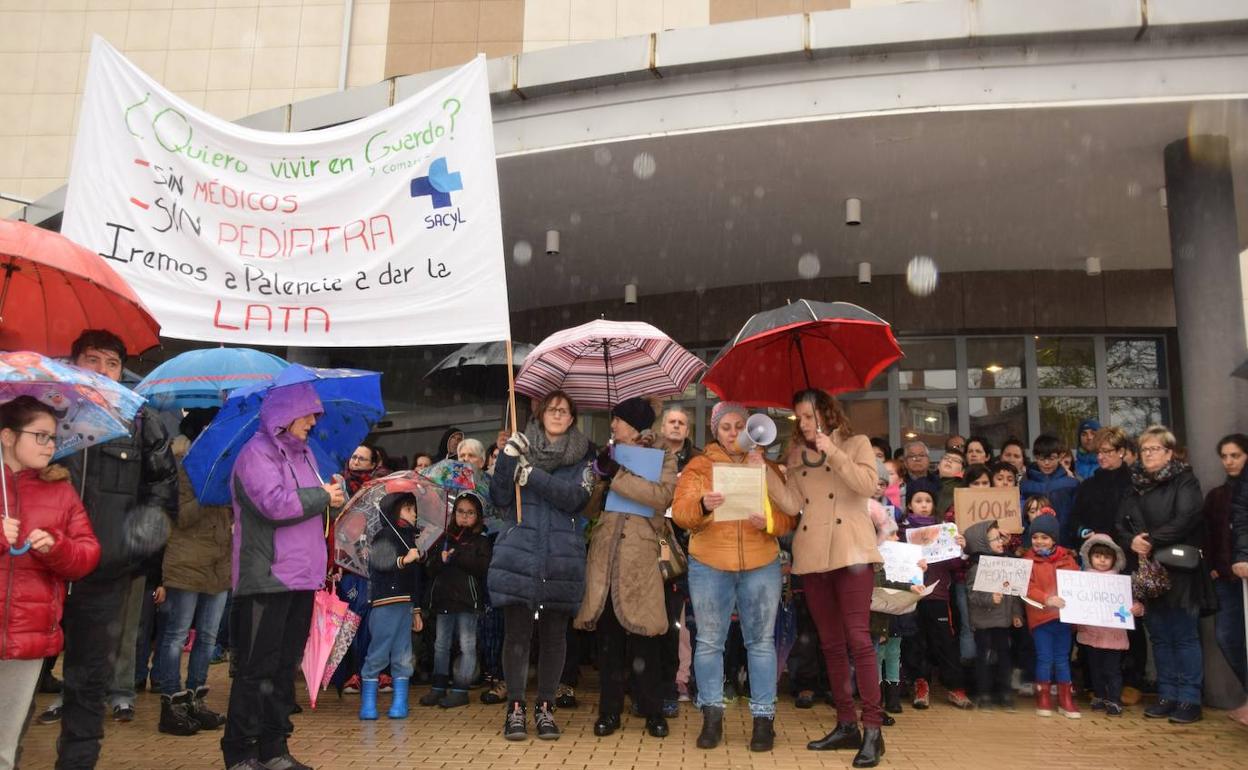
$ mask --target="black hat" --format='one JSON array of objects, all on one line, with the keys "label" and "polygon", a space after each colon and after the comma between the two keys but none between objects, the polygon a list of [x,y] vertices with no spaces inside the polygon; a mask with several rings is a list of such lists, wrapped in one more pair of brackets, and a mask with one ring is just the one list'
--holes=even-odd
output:
[{"label": "black hat", "polygon": [[655,412],[647,400],[639,397],[635,397],[624,401],[617,405],[612,411],[613,416],[620,418],[640,433],[651,428],[656,418]]}]

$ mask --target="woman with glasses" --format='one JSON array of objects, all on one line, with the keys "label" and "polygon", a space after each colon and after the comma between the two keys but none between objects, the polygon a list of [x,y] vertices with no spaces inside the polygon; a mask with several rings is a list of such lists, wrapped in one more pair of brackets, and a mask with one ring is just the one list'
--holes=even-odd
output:
[{"label": "woman with glasses", "polygon": [[1125,448],[1129,439],[1124,431],[1117,427],[1107,427],[1097,431],[1093,444],[1096,450],[1098,469],[1078,485],[1076,490],[1071,514],[1072,528],[1080,543],[1092,534],[1096,533],[1112,535],[1115,531],[1118,510],[1122,502],[1131,492],[1131,469],[1125,460]]},{"label": "woman with glasses", "polygon": [[585,592],[586,548],[583,513],[597,478],[590,467],[595,453],[587,437],[574,426],[578,410],[569,395],[557,390],[543,398],[525,432],[509,436],[498,459],[489,495],[507,524],[496,540],[487,580],[492,605],[503,609],[505,628],[503,666],[507,687],[508,706],[503,733],[508,740],[527,739],[526,690],[531,638],[536,624],[539,640],[535,724],[539,739],[554,740],[561,734],[553,718],[556,690],[565,661],[567,627]]},{"label": "woman with glasses", "polygon": [[0,445],[7,498],[2,501],[4,542],[0,546],[0,603],[5,608],[0,629],[0,733],[0,767],[12,768],[45,657],[57,655],[64,645],[60,620],[68,581],[79,580],[95,568],[101,551],[80,498],[68,481],[44,481],[39,476],[55,453],[57,420],[51,408],[27,395],[0,406]]},{"label": "woman with glasses", "polygon": [[1216,610],[1216,600],[1208,567],[1198,550],[1204,541],[1203,499],[1199,483],[1189,465],[1175,457],[1177,445],[1173,432],[1162,426],[1152,426],[1139,435],[1140,463],[1131,468],[1132,491],[1120,507],[1117,524],[1117,542],[1134,555],[1133,561],[1155,560],[1168,575],[1170,587],[1154,597],[1145,599],[1145,622],[1152,642],[1158,681],[1159,701],[1144,711],[1146,717],[1184,724],[1200,721],[1203,676],[1201,644],[1198,629],[1200,615]]}]

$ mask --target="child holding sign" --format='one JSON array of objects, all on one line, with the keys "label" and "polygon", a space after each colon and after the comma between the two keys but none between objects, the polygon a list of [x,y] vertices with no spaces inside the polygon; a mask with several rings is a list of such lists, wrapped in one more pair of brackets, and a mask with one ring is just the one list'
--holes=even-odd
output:
[{"label": "child holding sign", "polygon": [[[1119,716],[1123,713],[1122,698],[1122,653],[1129,648],[1127,630],[1087,625],[1078,625],[1077,641],[1087,647],[1088,663],[1093,688],[1092,710],[1104,710],[1109,716]],[[1116,574],[1121,573],[1127,564],[1124,553],[1109,535],[1093,534],[1084,542],[1080,553],[1084,570]],[[1138,617],[1143,615],[1145,609],[1141,603],[1133,602],[1131,613]]]},{"label": "child holding sign", "polygon": [[[903,638],[912,636],[916,633],[915,612],[911,611],[900,614],[875,610],[876,604],[873,597],[873,609],[870,615],[870,626],[877,657],[885,711],[892,713],[901,713],[900,661]],[[881,506],[868,506],[876,530],[878,544],[898,541],[898,525],[891,515]],[[911,591],[920,595],[926,588],[921,585],[889,581],[883,565],[877,565],[875,572],[875,588],[899,591]],[[920,559],[917,564],[919,571],[926,571],[927,562]],[[895,721],[886,714],[884,725],[891,726]]]},{"label": "child holding sign", "polygon": [[[948,701],[959,708],[970,708],[974,705],[965,693],[963,671],[960,664],[957,646],[950,620],[950,589],[955,573],[962,571],[963,563],[960,557],[929,564],[925,574],[925,584],[934,588],[919,602],[917,612],[918,632],[911,638],[903,639],[902,656],[909,673],[915,677],[913,706],[917,709],[927,709],[930,702],[929,676],[933,663],[938,668],[941,680],[948,691]],[[902,525],[902,531],[942,523],[944,519],[933,516],[935,501],[932,493],[925,489],[908,490],[908,514]],[[965,547],[965,539],[960,534],[956,538],[960,547]]]},{"label": "child holding sign", "polygon": [[[969,597],[969,619],[975,635],[976,650],[975,669],[977,689],[976,706],[981,709],[995,704],[1010,711],[1014,710],[1014,696],[1010,684],[1012,672],[1012,659],[1010,647],[1011,629],[1022,627],[1022,602],[1015,596],[972,590]],[[966,584],[974,587],[979,565],[979,557],[985,555],[1003,556],[1009,536],[1001,531],[996,520],[985,520],[970,527],[966,532],[967,548],[971,561]]]},{"label": "child holding sign", "polygon": [[1026,612],[1035,647],[1036,664],[1035,677],[1037,715],[1044,717],[1052,716],[1052,697],[1049,684],[1055,680],[1058,685],[1058,712],[1068,718],[1075,719],[1081,716],[1073,700],[1070,663],[1071,627],[1059,620],[1059,610],[1066,603],[1057,594],[1056,570],[1061,569],[1078,570],[1079,566],[1070,551],[1057,544],[1061,528],[1057,515],[1045,514],[1031,521],[1030,534],[1032,546],[1023,556],[1034,562],[1027,594],[1029,600]]}]

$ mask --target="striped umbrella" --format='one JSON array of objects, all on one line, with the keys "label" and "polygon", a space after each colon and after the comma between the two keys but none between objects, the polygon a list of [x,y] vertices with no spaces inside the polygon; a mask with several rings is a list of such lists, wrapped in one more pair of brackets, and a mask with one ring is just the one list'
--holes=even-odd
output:
[{"label": "striped umbrella", "polygon": [[608,409],[629,398],[641,396],[661,397],[682,393],[706,366],[703,362],[655,327],[645,323],[598,320],[552,334],[530,352],[515,381],[516,391],[539,398],[555,390],[565,390],[580,408]]}]

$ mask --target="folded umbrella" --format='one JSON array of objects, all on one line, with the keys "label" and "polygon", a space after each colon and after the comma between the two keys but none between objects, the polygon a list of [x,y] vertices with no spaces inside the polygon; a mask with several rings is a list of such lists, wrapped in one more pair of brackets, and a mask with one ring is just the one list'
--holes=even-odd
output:
[{"label": "folded umbrella", "polygon": [[282,387],[304,382],[312,383],[324,409],[307,439],[324,479],[342,470],[353,450],[365,439],[372,427],[386,412],[381,398],[379,373],[352,369],[313,368],[292,363],[268,384],[242,388],[231,393],[218,414],[192,445],[183,463],[198,499],[204,505],[222,505],[232,502],[230,480],[234,464],[242,447],[258,430],[260,403],[267,393]]},{"label": "folded umbrella", "polygon": [[[332,590],[319,590],[315,592],[313,612],[301,665],[307,683],[311,708],[315,709],[318,694],[327,678],[325,673],[328,662],[334,653],[335,644],[350,614],[348,603],[336,596]],[[358,615],[355,622],[358,629]]]},{"label": "folded umbrella", "polygon": [[160,410],[222,407],[228,392],[244,387],[267,384],[290,365],[278,356],[248,348],[232,348],[218,347],[188,351],[172,358],[157,367],[136,386],[135,391]]}]

